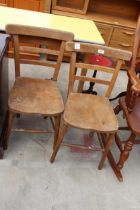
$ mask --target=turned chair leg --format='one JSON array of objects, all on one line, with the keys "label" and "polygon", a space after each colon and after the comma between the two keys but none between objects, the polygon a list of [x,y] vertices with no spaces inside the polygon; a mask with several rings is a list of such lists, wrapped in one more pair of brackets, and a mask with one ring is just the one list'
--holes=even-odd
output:
[{"label": "turned chair leg", "polygon": [[58,138],[56,142],[55,147],[52,154],[50,161],[52,164],[54,161],[56,156],[62,142],[65,134],[66,134],[68,127],[69,126],[64,125],[60,131]]},{"label": "turned chair leg", "polygon": [[98,169],[101,170],[103,166],[105,160],[109,151],[111,145],[114,137],[114,134],[110,134],[108,138],[107,143],[104,150],[102,157],[99,164]]},{"label": "turned chair leg", "polygon": [[128,159],[130,151],[132,150],[133,145],[135,141],[136,135],[132,133],[131,134],[129,138],[125,144],[124,149],[121,153],[119,161],[117,165],[119,171],[120,170],[123,168],[123,167],[126,160]]},{"label": "turned chair leg", "polygon": [[4,144],[4,149],[6,150],[8,147],[10,136],[10,134],[13,122],[14,117],[14,113],[10,111],[8,113],[8,119],[6,132],[6,136]]},{"label": "turned chair leg", "polygon": [[55,116],[55,130],[54,137],[53,150],[54,150],[56,143],[58,138],[60,125],[61,115],[57,116]]}]

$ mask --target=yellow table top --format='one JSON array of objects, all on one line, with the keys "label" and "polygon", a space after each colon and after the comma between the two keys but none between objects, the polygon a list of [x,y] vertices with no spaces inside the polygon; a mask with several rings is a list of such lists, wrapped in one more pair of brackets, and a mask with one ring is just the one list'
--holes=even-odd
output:
[{"label": "yellow table top", "polygon": [[89,20],[64,16],[57,15],[45,13],[31,11],[20,9],[13,8],[0,6],[0,30],[5,30],[6,23],[7,24],[16,24],[33,26],[47,28],[60,30],[74,33],[74,40],[77,41],[89,42],[92,43],[105,44],[103,39],[100,34],[96,26],[93,21]]}]

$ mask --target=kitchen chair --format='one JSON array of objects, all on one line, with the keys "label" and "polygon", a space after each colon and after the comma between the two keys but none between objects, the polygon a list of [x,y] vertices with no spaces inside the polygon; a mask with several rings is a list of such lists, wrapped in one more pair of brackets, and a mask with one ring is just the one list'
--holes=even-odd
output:
[{"label": "kitchen chair", "polygon": [[[118,122],[113,110],[112,106],[108,98],[110,95],[116,79],[121,66],[123,60],[130,60],[131,56],[131,53],[123,50],[115,49],[109,47],[92,44],[68,42],[66,45],[66,50],[72,53],[71,58],[69,80],[69,93],[64,113],[64,123],[62,128],[60,131],[59,136],[53,151],[50,161],[53,162],[55,158],[61,144],[64,136],[70,126],[75,128],[82,129],[90,131],[97,133],[101,147],[99,148],[93,146],[86,148],[95,151],[101,150],[103,154],[99,164],[98,168],[101,169],[111,145],[113,139],[116,132],[118,128]],[[112,57],[116,60],[116,64],[114,61],[114,68],[108,68],[103,66],[88,64],[90,63],[77,62],[76,59],[78,53],[84,53],[86,57],[91,53],[98,53],[96,52]],[[108,86],[106,91],[105,96],[98,96],[89,94],[77,93],[74,92],[74,84],[76,80],[81,81],[86,81],[95,82],[104,85]],[[112,75],[111,80],[100,79],[96,78],[91,78],[87,73],[87,76],[77,75],[75,70],[76,68],[93,70],[95,69],[98,71],[102,71]],[[100,134],[106,134],[106,142],[105,147],[102,142],[102,138]],[[71,146],[83,147],[82,145],[78,145],[72,144]]]},{"label": "kitchen chair", "polygon": [[128,159],[130,151],[131,151],[134,144],[140,143],[140,141],[135,139],[139,134],[140,136],[140,79],[139,75],[140,71],[140,61],[137,60],[137,56],[140,48],[140,14],[139,16],[138,23],[137,25],[134,43],[132,54],[132,58],[130,67],[128,71],[128,83],[127,87],[126,96],[120,98],[118,106],[115,108],[115,112],[117,115],[121,111],[123,111],[123,113],[126,119],[128,127],[120,127],[120,130],[128,130],[130,131],[130,135],[128,139],[124,141],[123,142],[116,133],[116,142],[120,151],[120,157],[117,166],[119,171],[120,170],[122,169],[126,160]]},{"label": "kitchen chair", "polygon": [[[74,35],[71,33],[48,29],[33,27],[17,25],[6,25],[6,33],[12,35],[13,40],[14,44],[15,64],[15,75],[16,77],[14,85],[10,93],[8,104],[8,121],[6,139],[5,143],[4,148],[7,149],[9,142],[10,133],[11,129],[14,131],[32,132],[39,133],[54,133],[54,146],[56,141],[59,129],[60,123],[60,118],[64,108],[63,101],[56,82],[64,54],[65,46],[66,41],[73,40]],[[20,117],[21,114],[26,115],[41,115],[45,117],[50,119],[52,126],[52,130],[45,130],[19,129],[12,129],[13,120],[17,113]],[[49,68],[45,70],[50,71],[49,67],[53,70],[52,79],[42,79],[36,78],[22,77],[20,73],[20,64],[31,64],[45,66]],[[56,62],[52,62],[45,59],[37,59],[37,57],[45,57],[41,55],[47,55],[56,56]],[[51,49],[52,43],[59,43],[59,49]],[[46,45],[46,49],[40,47]],[[25,53],[29,55],[25,57]]]}]

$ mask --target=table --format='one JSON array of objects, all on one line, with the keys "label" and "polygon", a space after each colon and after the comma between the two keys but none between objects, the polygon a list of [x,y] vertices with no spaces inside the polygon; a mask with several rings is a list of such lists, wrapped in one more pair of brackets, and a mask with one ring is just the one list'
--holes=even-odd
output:
[{"label": "table", "polygon": [[5,134],[6,128],[7,110],[8,92],[8,67],[7,50],[8,44],[9,38],[8,40],[8,35],[4,34],[0,34],[0,158],[4,157],[3,156],[3,146]]},{"label": "table", "polygon": [[74,40],[77,41],[87,42],[101,44],[105,44],[105,43],[96,26],[94,22],[90,20],[83,19],[70,17],[57,15],[32,11],[7,7],[0,6],[0,30],[5,32],[5,28],[6,24],[15,24],[33,26],[47,28],[60,30],[74,33]]}]

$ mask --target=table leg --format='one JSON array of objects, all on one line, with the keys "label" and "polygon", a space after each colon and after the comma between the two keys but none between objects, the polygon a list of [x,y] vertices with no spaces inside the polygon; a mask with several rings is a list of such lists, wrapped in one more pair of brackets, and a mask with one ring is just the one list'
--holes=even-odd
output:
[{"label": "table leg", "polygon": [[[97,93],[98,92],[94,91],[93,90],[95,83],[96,82],[90,82],[89,87],[87,90],[84,90],[81,92],[89,94],[97,95]],[[97,70],[95,70],[92,77],[95,78],[96,78],[97,72]]]},{"label": "table leg", "polygon": [[[83,89],[84,83],[83,81],[79,81],[78,90],[77,92],[80,93],[82,93]],[[81,69],[81,76],[86,76],[87,70],[88,69]]]},{"label": "table leg", "polygon": [[3,159],[4,153],[4,151],[2,147],[0,147],[0,159]]}]

